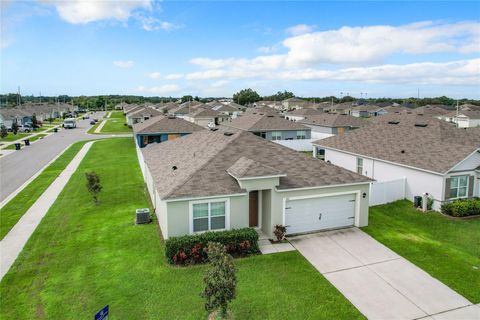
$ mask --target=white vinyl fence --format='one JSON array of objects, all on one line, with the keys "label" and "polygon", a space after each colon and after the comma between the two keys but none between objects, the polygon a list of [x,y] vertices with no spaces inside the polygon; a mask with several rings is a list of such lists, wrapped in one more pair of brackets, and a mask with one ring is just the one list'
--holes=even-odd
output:
[{"label": "white vinyl fence", "polygon": [[310,139],[306,139],[300,140],[273,140],[271,141],[294,150],[299,151],[313,151],[313,147],[311,143],[313,141]]},{"label": "white vinyl fence", "polygon": [[406,198],[405,197],[405,190],[406,178],[401,179],[382,182],[374,182],[370,184],[370,192],[369,205],[371,206],[389,203],[392,202]]}]

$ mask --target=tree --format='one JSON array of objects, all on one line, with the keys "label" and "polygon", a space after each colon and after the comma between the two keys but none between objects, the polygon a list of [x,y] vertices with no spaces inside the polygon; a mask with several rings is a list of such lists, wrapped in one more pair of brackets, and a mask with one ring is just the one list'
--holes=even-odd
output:
[{"label": "tree", "polygon": [[92,171],[93,172],[87,172],[85,173],[87,181],[87,190],[91,193],[94,203],[97,204],[98,202],[98,194],[102,189],[101,182],[100,184],[100,179],[96,172]]},{"label": "tree", "polygon": [[186,95],[181,98],[181,103],[185,103],[186,102],[194,100],[192,99],[194,98],[190,95]]},{"label": "tree", "polygon": [[256,102],[261,100],[261,98],[257,92],[249,88],[248,89],[244,89],[234,94],[233,97],[234,102],[243,105]]},{"label": "tree", "polygon": [[278,101],[282,101],[291,98],[295,97],[294,93],[289,91],[284,90],[283,92],[279,91],[274,95],[270,96],[266,96],[262,98],[265,100],[268,100],[273,101],[271,100]]},{"label": "tree", "polygon": [[224,246],[219,243],[209,242],[207,249],[208,258],[211,264],[211,266],[204,277],[205,288],[202,296],[206,299],[205,308],[208,312],[218,311],[218,316],[222,319],[228,318],[227,317],[228,304],[236,297],[236,270],[231,256],[227,254]]},{"label": "tree", "polygon": [[7,137],[8,136],[8,132],[6,127],[3,125],[1,125],[0,128],[0,137],[3,138]]},{"label": "tree", "polygon": [[12,131],[14,135],[16,135],[18,131],[18,125],[16,121],[13,121],[12,124]]},{"label": "tree", "polygon": [[32,126],[33,128],[37,128],[38,126],[38,122],[36,116],[36,114],[33,114],[32,119]]}]

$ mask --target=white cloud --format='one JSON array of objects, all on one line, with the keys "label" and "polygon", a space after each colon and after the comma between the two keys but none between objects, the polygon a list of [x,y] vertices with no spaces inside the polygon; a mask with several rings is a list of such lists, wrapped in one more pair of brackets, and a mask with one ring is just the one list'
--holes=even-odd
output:
[{"label": "white cloud", "polygon": [[298,24],[298,25],[293,26],[286,29],[286,33],[293,35],[299,35],[312,32],[315,28],[315,26],[311,25],[302,24]]},{"label": "white cloud", "polygon": [[62,19],[73,24],[83,24],[96,21],[105,20],[112,20],[127,21],[135,9],[144,9],[149,10],[152,8],[151,4],[151,0],[132,0],[114,1],[86,0],[70,0],[66,1],[60,0],[43,0],[43,2],[54,6]]},{"label": "white cloud", "polygon": [[276,51],[277,50],[275,46],[263,46],[258,48],[257,47],[257,52],[258,51],[265,54],[272,53]]},{"label": "white cloud", "polygon": [[166,85],[152,87],[148,87],[140,86],[136,88],[137,93],[138,92],[144,93],[159,94],[169,94],[177,92],[181,89],[180,88],[179,86],[175,84],[164,84]]},{"label": "white cloud", "polygon": [[130,68],[134,65],[134,61],[130,60],[126,61],[117,60],[112,62],[116,67],[123,68]]},{"label": "white cloud", "polygon": [[176,80],[180,79],[184,77],[184,75],[179,73],[174,73],[176,74],[169,74],[165,76],[165,79],[168,80]]},{"label": "white cloud", "polygon": [[183,26],[179,25],[169,22],[160,20],[154,17],[149,16],[149,17],[138,15],[137,18],[139,21],[143,29],[147,31],[151,31],[160,30],[169,31],[177,29],[182,27]]},{"label": "white cloud", "polygon": [[159,72],[153,72],[151,74],[150,72],[147,76],[150,78],[155,79],[160,79],[161,77],[161,73]]}]

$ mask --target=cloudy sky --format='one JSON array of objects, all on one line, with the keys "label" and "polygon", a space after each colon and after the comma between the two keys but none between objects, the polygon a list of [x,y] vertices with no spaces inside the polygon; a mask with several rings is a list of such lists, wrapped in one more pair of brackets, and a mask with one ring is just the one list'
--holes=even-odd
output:
[{"label": "cloudy sky", "polygon": [[41,0],[17,1],[1,0],[1,49],[0,53],[1,93],[15,92],[20,85],[22,94],[68,95],[127,94],[177,96],[188,94],[203,96],[228,96],[244,87],[251,87],[264,96],[280,90],[291,90],[299,96],[321,96],[346,94],[373,97],[415,97],[419,88],[421,96],[440,96],[480,98],[480,2],[358,2],[280,2],[154,1],[150,0],[122,1]]}]

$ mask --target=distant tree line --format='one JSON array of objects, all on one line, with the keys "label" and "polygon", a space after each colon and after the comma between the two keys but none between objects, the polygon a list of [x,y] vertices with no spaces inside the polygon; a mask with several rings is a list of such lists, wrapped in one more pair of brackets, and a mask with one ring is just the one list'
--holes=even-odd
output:
[{"label": "distant tree line", "polygon": [[[217,99],[223,99],[226,97],[205,97],[201,98],[197,96],[187,95],[180,97],[149,97],[130,95],[111,95],[89,96],[71,96],[67,95],[53,96],[42,96],[24,95],[20,96],[16,93],[0,94],[0,107],[15,107],[20,100],[20,104],[31,103],[64,103],[76,105],[86,109],[111,109],[116,105],[122,102],[132,104],[155,103],[167,102],[181,100],[182,102],[193,101],[199,101],[205,103]],[[376,98],[360,99],[350,96],[338,97],[330,96],[324,97],[296,97],[298,98],[317,103],[322,102],[331,102],[335,103],[350,102],[361,100],[366,103],[390,103],[407,104],[420,106],[438,104],[453,106],[457,103],[456,99],[445,96],[418,99],[414,97],[404,98],[386,98],[388,97]],[[295,93],[288,91],[279,91],[275,94],[268,96],[260,96],[254,89],[248,88],[239,91],[233,95],[233,101],[242,105],[250,104],[261,100],[274,101],[280,101],[295,97]],[[458,99],[459,104],[469,104],[480,105],[480,100],[468,99]]]}]

